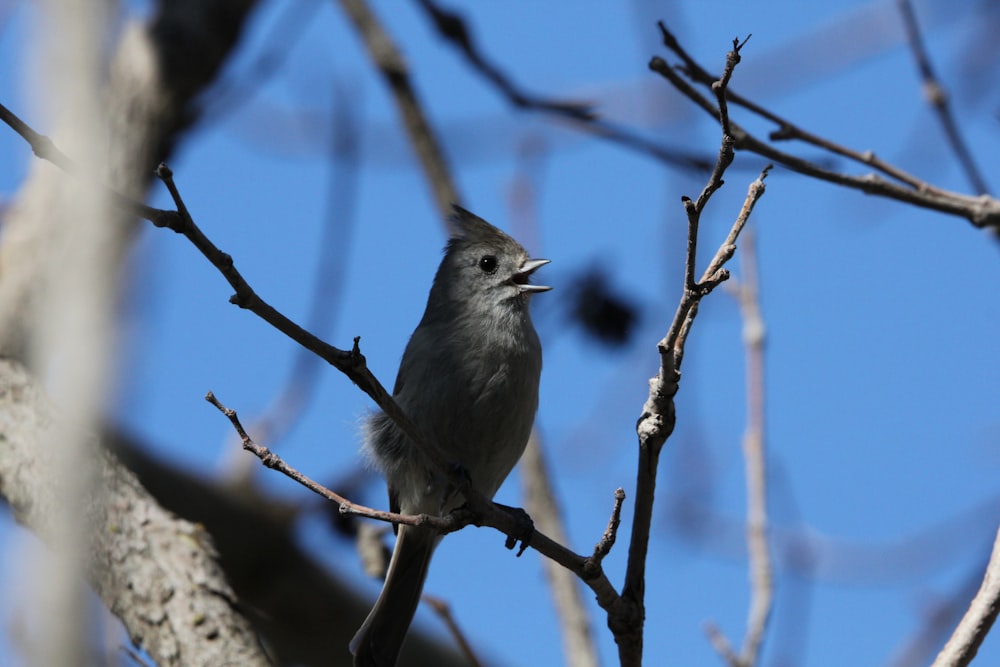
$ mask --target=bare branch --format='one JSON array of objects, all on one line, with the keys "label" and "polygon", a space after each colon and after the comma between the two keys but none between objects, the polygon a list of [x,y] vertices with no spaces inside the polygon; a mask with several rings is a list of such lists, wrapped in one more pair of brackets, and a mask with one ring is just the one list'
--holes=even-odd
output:
[{"label": "bare branch", "polygon": [[339,505],[341,514],[361,516],[392,523],[417,526],[429,525],[443,533],[452,532],[472,523],[473,515],[467,512],[459,511],[445,517],[434,515],[407,515],[377,510],[354,503],[310,478],[285,462],[282,458],[267,448],[255,442],[247,433],[241,423],[235,410],[225,407],[210,390],[204,398],[227,417],[240,438],[244,449],[258,457],[265,466],[287,476],[311,491]]},{"label": "bare branch", "polygon": [[952,635],[933,663],[931,667],[964,667],[971,663],[984,639],[992,627],[1000,611],[1000,531],[999,529],[980,589],[970,604],[969,608]]},{"label": "bare branch", "polygon": [[10,127],[28,143],[36,157],[50,162],[68,173],[79,175],[80,171],[75,163],[54,145],[50,138],[37,132],[25,123],[4,105],[0,104],[0,119]]},{"label": "bare branch", "polygon": [[601,538],[595,546],[593,554],[590,559],[594,562],[599,563],[610,553],[610,551],[617,539],[617,533],[620,525],[621,511],[626,496],[622,487],[615,490],[613,510],[607,526]]},{"label": "bare branch", "polygon": [[[521,527],[514,515],[487,500],[482,507],[460,508],[446,515],[407,515],[377,510],[354,503],[316,482],[289,465],[280,457],[252,440],[243,428],[234,410],[227,409],[210,391],[205,398],[228,418],[242,441],[245,449],[261,459],[264,465],[284,474],[317,494],[339,504],[341,513],[361,516],[391,523],[432,527],[442,533],[453,532],[471,524],[491,527],[513,538],[522,539]],[[594,568],[589,559],[575,553],[535,529],[530,536],[523,537],[526,544],[576,574],[591,588],[602,608],[609,610],[619,606],[620,598],[602,570]],[[471,494],[467,498],[471,507],[476,496]]]},{"label": "bare branch", "polygon": [[[622,595],[626,610],[618,616],[609,618],[609,626],[615,635],[621,664],[625,666],[640,665],[642,661],[645,571],[655,491],[658,460],[663,444],[673,431],[676,416],[673,398],[678,390],[685,343],[698,309],[698,302],[729,276],[722,267],[733,255],[736,240],[746,223],[752,209],[764,191],[764,179],[770,166],[766,167],[759,177],[749,188],[742,210],[699,281],[694,280],[700,216],[710,198],[723,184],[722,176],[733,159],[733,137],[724,133],[721,142],[718,160],[708,182],[697,200],[682,199],[688,219],[688,238],[685,266],[684,290],[677,310],[666,335],[658,344],[660,367],[658,374],[649,381],[650,391],[636,426],[639,446],[637,479],[634,501],[634,513],[627,567]],[[724,95],[726,86],[739,59],[738,54],[741,44],[734,40],[734,52],[728,55],[725,71],[716,88],[717,94]],[[717,113],[723,128],[729,124],[724,105]]]},{"label": "bare branch", "polygon": [[172,228],[176,213],[158,210],[136,201],[108,187],[93,178],[93,171],[80,168],[78,164],[58,148],[48,136],[39,133],[25,123],[20,118],[4,105],[0,103],[0,119],[21,136],[31,147],[33,152],[38,158],[48,161],[66,172],[84,180],[89,185],[97,189],[116,206],[131,214],[151,222],[156,226]]},{"label": "bare branch", "polygon": [[[747,150],[779,163],[796,172],[866,193],[965,218],[978,228],[1000,228],[1000,201],[987,195],[969,196],[938,188],[878,159],[870,152],[861,152],[840,146],[799,129],[759,106],[733,93],[726,88],[727,101],[741,106],[766,119],[779,124],[779,130],[771,135],[771,141],[792,138],[803,140],[877,169],[902,183],[891,182],[874,173],[858,176],[849,175],[825,168],[816,163],[777,149],[744,129],[737,122],[730,121],[735,150]],[[669,30],[661,22],[660,26],[664,44],[684,63],[680,71],[659,57],[652,57],[649,68],[662,75],[679,91],[716,120],[720,118],[720,109],[685,80],[685,75],[697,84],[710,87],[714,79],[689,56]]]}]

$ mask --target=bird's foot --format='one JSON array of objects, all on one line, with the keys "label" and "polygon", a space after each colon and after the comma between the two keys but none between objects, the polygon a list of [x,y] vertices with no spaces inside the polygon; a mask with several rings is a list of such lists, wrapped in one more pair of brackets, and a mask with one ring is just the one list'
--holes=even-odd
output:
[{"label": "bird's foot", "polygon": [[533,521],[526,511],[522,508],[503,505],[498,503],[493,503],[499,508],[512,517],[517,524],[517,528],[512,534],[507,536],[505,547],[512,550],[516,547],[519,541],[521,545],[516,555],[519,557],[527,550],[530,541],[535,529]]}]

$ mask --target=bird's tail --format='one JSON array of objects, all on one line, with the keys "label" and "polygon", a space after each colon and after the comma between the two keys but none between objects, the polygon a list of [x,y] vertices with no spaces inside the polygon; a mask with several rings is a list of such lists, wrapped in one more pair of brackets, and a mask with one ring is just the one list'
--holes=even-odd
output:
[{"label": "bird's tail", "polygon": [[350,650],[354,657],[354,667],[391,667],[395,665],[409,626],[418,605],[431,557],[439,538],[435,532],[427,529],[409,526],[399,526],[396,542],[382,590],[372,610],[350,643]]}]

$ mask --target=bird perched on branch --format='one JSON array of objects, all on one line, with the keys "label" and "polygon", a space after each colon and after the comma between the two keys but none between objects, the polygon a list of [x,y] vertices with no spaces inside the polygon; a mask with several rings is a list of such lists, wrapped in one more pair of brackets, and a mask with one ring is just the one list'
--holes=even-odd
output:
[{"label": "bird perched on branch", "polygon": [[[540,343],[529,314],[529,296],[551,287],[529,284],[530,275],[549,260],[529,258],[523,247],[502,231],[457,205],[451,220],[455,229],[431,287],[425,312],[404,352],[393,392],[395,400],[421,433],[466,474],[473,489],[491,499],[524,451],[535,417],[542,360]],[[433,551],[441,537],[433,528],[400,525],[382,592],[350,644],[355,666],[394,666],[418,603]],[[378,412],[366,424],[365,448],[371,459],[387,478],[391,510],[402,513],[444,515],[465,503],[449,481],[448,473],[435,466],[386,414]]]}]

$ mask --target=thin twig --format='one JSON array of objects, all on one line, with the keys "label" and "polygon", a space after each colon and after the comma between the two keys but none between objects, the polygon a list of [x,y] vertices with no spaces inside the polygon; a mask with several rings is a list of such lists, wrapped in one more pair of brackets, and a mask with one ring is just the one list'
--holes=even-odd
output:
[{"label": "thin twig", "polygon": [[983,641],[995,622],[1000,611],[1000,530],[998,530],[990,557],[981,586],[965,614],[952,635],[933,663],[931,667],[964,667],[971,663]]},{"label": "thin twig", "polygon": [[595,545],[594,551],[591,557],[591,561],[598,564],[609,554],[617,538],[617,533],[620,525],[621,513],[622,508],[626,495],[623,489],[619,487],[615,490],[613,509],[607,526],[601,538]]},{"label": "thin twig", "polygon": [[[891,176],[903,184],[888,181],[875,173],[859,176],[848,175],[825,168],[814,162],[777,149],[744,129],[737,122],[729,121],[736,149],[753,152],[799,173],[873,195],[884,197],[964,218],[979,228],[1000,228],[1000,201],[987,195],[970,196],[938,188],[876,158],[873,153],[856,151],[842,147],[803,131],[758,106],[727,90],[727,99],[742,106],[767,119],[781,124],[779,131],[771,136],[772,140],[792,138],[802,139],[838,154],[848,156]],[[680,72],[659,56],[651,58],[649,68],[662,75],[678,90],[718,122],[720,117],[720,109],[683,78],[682,72],[700,85],[712,85],[705,78],[709,76],[681,47],[671,32],[660,23],[664,45],[678,56],[684,64]]]},{"label": "thin twig", "polygon": [[[227,408],[211,392],[207,392],[206,399],[228,418],[239,436],[245,449],[259,458],[264,465],[285,475],[317,494],[340,505],[341,514],[361,516],[385,522],[418,526],[429,526],[442,533],[454,532],[468,525],[488,526],[508,535],[521,537],[521,526],[511,514],[488,502],[484,508],[459,508],[444,516],[432,515],[407,515],[377,510],[352,502],[311,479],[288,464],[279,456],[253,441],[242,426],[235,411]],[[576,574],[591,588],[602,608],[611,609],[620,604],[620,598],[602,570],[595,571],[589,559],[572,552],[538,530],[534,530],[530,536],[524,538],[528,545]],[[471,507],[472,498],[466,497]]]},{"label": "thin twig", "polygon": [[[897,180],[916,188],[927,185],[924,181],[880,159],[871,151],[859,152],[809,132],[797,126],[788,120],[744,97],[727,87],[725,91],[726,100],[750,111],[780,127],[769,134],[771,141],[791,140],[795,139],[876,169]],[[693,81],[707,87],[711,88],[716,78],[699,65],[686,51],[664,24],[659,23],[664,44],[682,60],[681,71]],[[708,101],[688,86],[682,92],[712,114],[714,109]],[[667,76],[658,69],[666,64],[655,58],[650,62],[651,69]]]},{"label": "thin twig", "polygon": [[697,312],[699,301],[717,286],[729,278],[729,272],[723,267],[732,257],[736,248],[736,242],[743,230],[757,202],[766,190],[765,179],[771,169],[771,165],[766,165],[758,178],[750,184],[741,209],[728,234],[699,280],[689,298],[694,300],[685,305],[687,310],[679,309],[678,316],[684,312],[684,317],[676,328],[677,333],[673,345],[679,369],[682,362],[686,340]]},{"label": "thin twig", "polygon": [[724,136],[731,135],[727,102],[727,93],[730,80],[735,67],[740,61],[740,51],[750,38],[749,34],[741,43],[737,38],[733,38],[733,49],[727,53],[727,62],[722,75],[717,81],[712,82],[711,88],[716,95],[717,102],[719,106],[719,119],[722,130]]},{"label": "thin twig", "polygon": [[962,135],[951,108],[948,93],[935,74],[929,55],[925,47],[914,8],[909,0],[897,0],[909,44],[922,80],[924,96],[935,111],[945,133],[947,140],[967,177],[973,190],[980,194],[989,194],[990,190],[969,149]]},{"label": "thin twig", "polygon": [[[683,294],[671,325],[663,339],[659,342],[660,366],[658,374],[650,380],[650,391],[636,426],[639,446],[633,521],[625,580],[622,595],[624,610],[617,616],[608,619],[618,645],[620,662],[624,666],[640,665],[642,661],[643,627],[645,596],[645,574],[659,455],[666,440],[674,430],[676,416],[673,398],[678,390],[685,342],[697,312],[698,303],[729,276],[723,266],[733,255],[736,239],[745,225],[751,210],[764,191],[764,180],[770,165],[750,187],[742,210],[725,241],[719,247],[700,281],[694,281],[700,216],[710,198],[723,184],[722,176],[733,160],[733,137],[723,134],[716,166],[697,200],[682,199],[688,219],[688,236]],[[724,73],[720,79],[720,94],[724,94],[725,86],[722,82],[728,82],[738,61],[739,41],[734,41],[734,53],[729,55]],[[727,125],[725,107],[717,111],[722,127]]]},{"label": "thin twig", "polygon": [[454,513],[443,517],[435,515],[407,515],[377,510],[354,503],[315,481],[288,464],[280,457],[267,448],[255,442],[248,434],[242,425],[235,410],[225,407],[210,390],[204,398],[223,413],[231,423],[241,441],[243,449],[257,456],[266,467],[280,472],[308,489],[332,502],[339,503],[341,514],[361,516],[397,524],[431,526],[442,532],[452,532],[472,523],[472,515],[462,516]]},{"label": "thin twig", "polygon": [[[453,470],[452,463],[437,445],[424,439],[416,426],[402,411],[384,387],[367,367],[366,361],[359,348],[360,337],[355,338],[353,348],[349,351],[339,349],[326,343],[288,318],[262,299],[252,288],[235,266],[231,257],[212,243],[195,223],[185,205],[173,178],[172,170],[162,163],[155,172],[168,189],[176,205],[179,220],[171,220],[173,230],[184,235],[220,272],[235,291],[229,302],[242,308],[250,310],[287,336],[316,354],[342,372],[371,397],[380,408],[390,416],[429,459],[442,470]],[[457,486],[470,503],[480,508],[489,504],[466,482]]]},{"label": "thin twig", "polygon": [[92,170],[81,169],[79,165],[57,147],[48,136],[39,133],[25,123],[16,114],[0,103],[0,119],[10,127],[28,143],[35,156],[51,163],[66,172],[82,179],[92,186],[102,191],[103,196],[109,199],[112,204],[136,216],[151,222],[156,226],[172,228],[179,223],[178,214],[174,212],[155,209],[130,198],[94,179]]},{"label": "thin twig", "polygon": [[442,220],[449,219],[453,204],[462,204],[462,199],[452,178],[442,149],[411,84],[407,66],[402,55],[365,0],[340,0],[341,6],[354,25],[365,44],[371,59],[381,72],[393,95],[403,124],[407,131],[412,145],[422,165],[432,191]]},{"label": "thin twig", "polygon": [[704,624],[704,631],[709,641],[716,651],[729,667],[742,667],[740,656],[736,653],[728,639],[714,623],[708,622]]},{"label": "thin twig", "polygon": [[29,144],[35,156],[52,163],[68,173],[79,175],[80,171],[75,163],[59,149],[55,145],[50,138],[37,132],[25,123],[4,105],[0,104],[0,118]]}]

